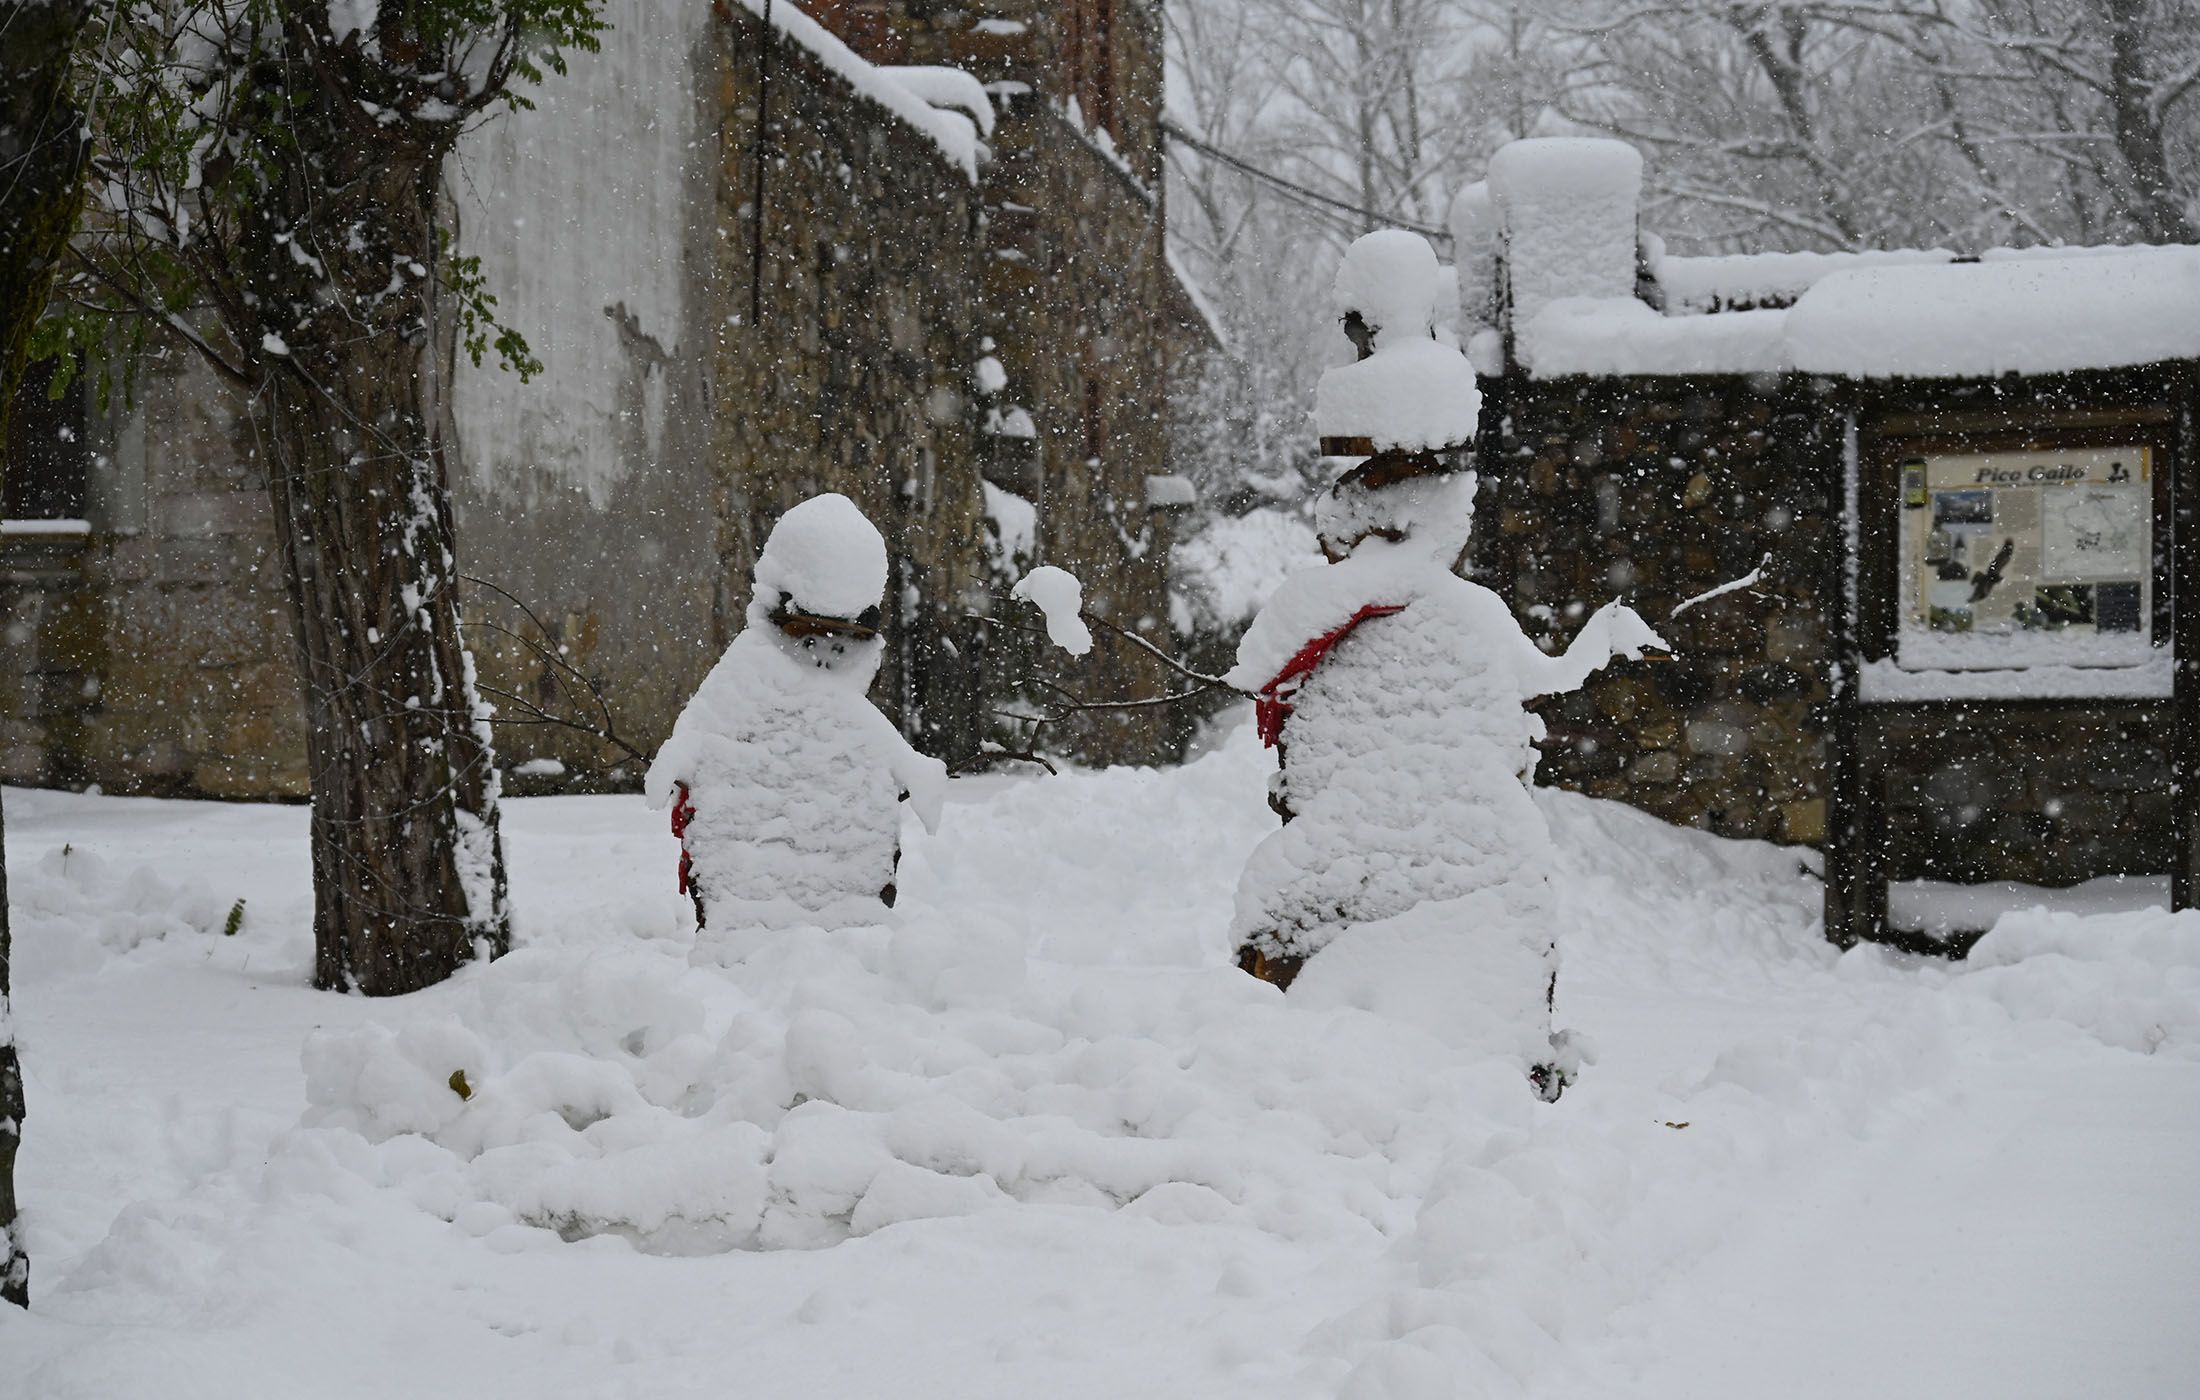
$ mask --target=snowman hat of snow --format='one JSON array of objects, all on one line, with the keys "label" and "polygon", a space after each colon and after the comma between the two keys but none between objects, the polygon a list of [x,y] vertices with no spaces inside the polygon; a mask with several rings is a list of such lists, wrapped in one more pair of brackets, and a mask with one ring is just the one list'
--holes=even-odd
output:
[{"label": "snowman hat of snow", "polygon": [[753,569],[754,593],[748,614],[752,624],[769,623],[792,636],[843,635],[866,640],[877,636],[881,619],[880,602],[887,584],[888,562],[884,538],[851,500],[838,493],[826,493],[801,502],[784,513],[775,524]]},{"label": "snowman hat of snow", "polygon": [[[1433,333],[1441,270],[1434,249],[1421,235],[1402,229],[1381,229],[1359,237],[1347,248],[1333,282],[1335,308],[1364,360],[1379,346],[1388,348],[1408,339],[1428,339]],[[1353,326],[1356,320],[1366,333],[1366,344]]]},{"label": "snowman hat of snow", "polygon": [[1364,235],[1348,246],[1335,275],[1332,301],[1358,360],[1325,370],[1316,388],[1314,420],[1323,455],[1369,459],[1354,466],[1337,485],[1353,482],[1370,489],[1451,469],[1442,456],[1467,446],[1474,437],[1481,397],[1474,370],[1456,345],[1436,336],[1436,309],[1444,287],[1441,265],[1426,239],[1408,230],[1386,229]]}]

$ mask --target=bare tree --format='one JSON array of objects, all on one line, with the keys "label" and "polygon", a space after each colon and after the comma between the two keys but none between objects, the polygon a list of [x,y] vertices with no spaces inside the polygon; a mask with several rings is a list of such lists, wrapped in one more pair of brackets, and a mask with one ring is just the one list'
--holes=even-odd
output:
[{"label": "bare tree", "polygon": [[317,985],[394,995],[439,981],[471,957],[500,953],[509,941],[496,766],[487,715],[459,629],[459,572],[446,474],[452,338],[477,359],[491,348],[523,373],[532,366],[523,341],[497,325],[475,261],[454,254],[441,207],[445,163],[467,121],[523,101],[513,88],[566,45],[594,45],[595,0],[175,0],[126,8],[93,67],[103,200],[71,293],[103,310],[148,319],[183,339],[244,400],[266,466],[308,720]]},{"label": "bare tree", "polygon": [[1847,248],[1939,243],[1970,249],[1997,243],[2194,240],[2200,199],[2200,27],[2185,0],[1671,0],[1580,0],[1558,7],[1587,52],[1589,80],[1567,88],[1562,105],[1573,121],[1634,140],[1651,154],[1650,191],[1666,226],[1704,245],[1742,250],[1765,246]]}]

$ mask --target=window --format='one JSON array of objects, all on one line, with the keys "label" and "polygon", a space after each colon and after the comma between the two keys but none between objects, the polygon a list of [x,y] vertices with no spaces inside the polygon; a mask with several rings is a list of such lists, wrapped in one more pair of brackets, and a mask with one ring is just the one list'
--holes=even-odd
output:
[{"label": "window", "polygon": [[90,451],[86,430],[86,376],[78,373],[58,400],[49,393],[60,360],[50,359],[26,366],[6,445],[5,516],[12,519],[79,519],[85,515]]}]

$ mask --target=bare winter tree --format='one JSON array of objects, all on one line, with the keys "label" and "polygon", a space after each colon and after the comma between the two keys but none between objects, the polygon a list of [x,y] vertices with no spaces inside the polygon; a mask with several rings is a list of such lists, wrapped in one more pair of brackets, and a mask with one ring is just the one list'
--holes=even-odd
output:
[{"label": "bare winter tree", "polygon": [[1666,227],[1705,246],[1845,248],[1943,243],[1965,249],[2005,243],[2193,240],[2200,203],[2200,31],[2189,0],[1712,0],[1580,0],[1557,7],[1584,48],[1585,81],[1568,86],[1562,106],[1573,121],[1634,140],[1651,156],[1651,194]]},{"label": "bare winter tree", "polygon": [[[68,81],[71,56],[89,13],[89,0],[29,0],[0,16],[0,443],[6,442],[14,403],[23,378],[32,332],[44,309],[56,269],[76,225],[86,150],[81,114],[72,101]],[[0,1302],[29,1305],[29,1260],[19,1237],[15,1169],[26,1105],[11,1008],[10,956],[11,942],[4,857],[0,857]]]},{"label": "bare winter tree", "polygon": [[[1997,118],[1973,124],[1989,140],[2023,146],[2043,168],[2060,174],[2065,204],[2055,222],[2074,226],[2079,237],[2176,242],[2200,241],[2200,16],[2188,0],[1992,0],[1973,6],[1935,0],[1927,35],[1939,40],[1947,81]],[[2033,95],[2031,102],[2009,100],[2010,93]]]},{"label": "bare winter tree", "polygon": [[69,289],[74,300],[179,335],[244,401],[265,460],[308,720],[317,985],[383,995],[418,989],[509,943],[496,768],[487,715],[459,629],[459,568],[446,480],[452,338],[477,359],[491,349],[523,373],[532,367],[523,341],[497,324],[474,261],[454,254],[441,206],[445,164],[466,122],[523,102],[514,84],[539,78],[563,47],[594,45],[595,0],[161,0],[116,10],[113,32],[91,47],[100,201]]},{"label": "bare winter tree", "polygon": [[1171,119],[1202,140],[1171,145],[1171,244],[1211,299],[1227,339],[1245,353],[1215,359],[1178,397],[1177,459],[1197,479],[1203,501],[1236,512],[1270,499],[1300,499],[1316,477],[1300,405],[1336,341],[1326,297],[1307,293],[1324,285],[1345,242],[1372,228],[1402,222],[1438,229],[1453,191],[1476,175],[1494,145],[1537,129],[1566,73],[1546,42],[1553,34],[1538,6],[1525,0],[1187,0],[1169,7]]}]

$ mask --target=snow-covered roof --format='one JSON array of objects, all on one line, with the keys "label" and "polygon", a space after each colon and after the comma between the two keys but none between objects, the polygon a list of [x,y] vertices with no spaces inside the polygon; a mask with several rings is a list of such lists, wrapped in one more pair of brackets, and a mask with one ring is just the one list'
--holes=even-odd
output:
[{"label": "snow-covered roof", "polygon": [[[972,117],[944,106],[967,106],[973,99],[984,103],[984,90],[971,79],[968,86],[956,81],[958,70],[937,68],[895,70],[872,64],[855,53],[843,41],[792,2],[769,5],[769,22],[780,35],[802,48],[864,96],[928,137],[951,165],[975,182],[981,147],[978,129]],[[750,14],[763,22],[767,13],[766,0],[735,0]]]},{"label": "snow-covered roof", "polygon": [[2200,356],[2200,248],[2136,248],[2116,256],[2011,259],[1941,267],[1882,267],[1838,272],[1812,287],[1787,314],[1784,341],[1792,366],[1799,371],[1864,377],[1980,377],[2130,366]]},{"label": "snow-covered roof", "polygon": [[[1471,323],[1508,307],[1513,359],[1535,377],[1797,372],[1854,378],[1977,378],[2125,367],[2200,357],[2200,246],[2002,249],[1967,258],[1944,248],[1675,257],[1638,227],[1639,156],[1622,142],[1578,138],[1513,142],[1491,158],[1490,199],[1470,189],[1452,212],[1462,266],[1502,256],[1506,288],[1462,276],[1463,310]],[[1656,292],[1637,297],[1637,270],[1646,272]]]},{"label": "snow-covered roof", "polygon": [[1516,357],[1537,377],[1580,375],[1801,372],[1855,378],[1975,378],[2123,367],[2200,357],[2200,247],[2145,247],[1985,258],[1974,262],[1903,260],[1835,262],[1787,307],[1721,312],[1660,312],[1629,296],[1556,300],[1516,331]]},{"label": "snow-covered roof", "polygon": [[1649,260],[1652,277],[1664,294],[1667,310],[1674,312],[1707,312],[1790,306],[1820,280],[1835,272],[1863,267],[1947,264],[1959,256],[1948,249],[1899,249],[1846,252],[1784,252],[1696,257],[1662,254]]},{"label": "snow-covered roof", "polygon": [[1164,261],[1176,289],[1181,293],[1185,307],[1209,335],[1215,347],[1226,353],[1232,352],[1232,346],[1221,319],[1202,286],[1188,271],[1174,249],[1164,241]]}]

